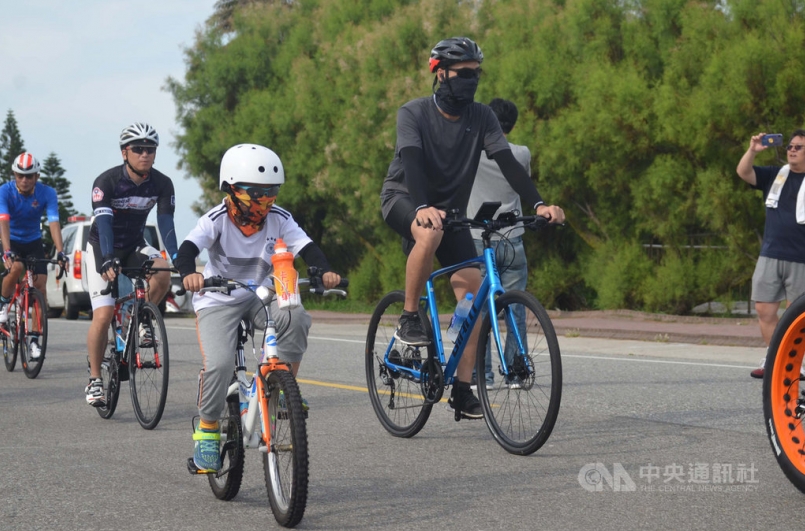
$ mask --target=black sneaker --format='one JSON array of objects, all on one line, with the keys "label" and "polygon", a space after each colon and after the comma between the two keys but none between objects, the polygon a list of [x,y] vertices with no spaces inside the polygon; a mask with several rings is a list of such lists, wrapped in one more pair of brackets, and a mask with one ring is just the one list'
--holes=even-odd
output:
[{"label": "black sneaker", "polygon": [[474,395],[468,384],[463,382],[457,382],[454,386],[450,397],[447,404],[447,409],[457,413],[456,420],[460,418],[471,419],[479,419],[483,418],[483,413],[481,405],[479,401]]},{"label": "black sneaker", "polygon": [[398,326],[393,336],[400,341],[413,346],[424,346],[430,344],[430,339],[426,333],[418,314],[401,316]]}]

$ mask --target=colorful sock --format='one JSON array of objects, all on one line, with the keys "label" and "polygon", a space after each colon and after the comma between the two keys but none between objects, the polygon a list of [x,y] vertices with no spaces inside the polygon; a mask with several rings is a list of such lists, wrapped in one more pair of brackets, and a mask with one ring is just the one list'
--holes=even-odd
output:
[{"label": "colorful sock", "polygon": [[218,421],[206,421],[201,419],[199,423],[199,428],[208,431],[217,431],[219,427]]}]

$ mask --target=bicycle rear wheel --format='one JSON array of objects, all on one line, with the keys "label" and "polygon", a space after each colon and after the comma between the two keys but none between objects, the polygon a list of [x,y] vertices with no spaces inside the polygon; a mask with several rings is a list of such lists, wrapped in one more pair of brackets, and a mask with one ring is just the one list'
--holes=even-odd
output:
[{"label": "bicycle rear wheel", "polygon": [[18,339],[19,335],[17,323],[17,318],[16,303],[8,303],[13,305],[9,309],[8,320],[5,326],[5,331],[9,333],[0,333],[0,341],[2,344],[4,359],[6,369],[10,372],[14,370],[16,363],[19,343]]},{"label": "bicycle rear wheel", "polygon": [[773,334],[766,358],[763,386],[763,409],[767,434],[779,466],[790,481],[801,491],[805,493],[805,429],[803,429],[803,415],[805,415],[805,383],[801,373],[805,356],[805,297],[799,297],[783,314]]},{"label": "bicycle rear wheel", "polygon": [[[48,326],[46,304],[43,294],[34,288],[29,288],[28,297],[28,307],[24,310],[23,317],[20,321],[20,328],[25,331],[20,334],[22,340],[19,345],[19,349],[22,367],[26,376],[32,379],[37,377],[41,370],[45,357],[47,345]],[[39,349],[39,357],[34,357],[37,349]]]},{"label": "bicycle rear wheel", "polygon": [[115,330],[116,324],[114,319],[110,326],[107,345],[101,365],[101,378],[103,383],[104,395],[104,405],[95,408],[100,416],[105,419],[110,419],[116,408],[120,393],[119,357],[116,351],[116,335]]},{"label": "bicycle rear wheel", "polygon": [[167,335],[163,319],[156,305],[147,301],[140,308],[136,323],[138,327],[133,330],[133,337],[129,338],[129,354],[129,383],[133,408],[138,421],[144,429],[153,429],[159,422],[164,411],[167,396],[169,375],[169,353]]},{"label": "bicycle rear wheel", "polygon": [[554,329],[546,311],[533,295],[520,291],[508,291],[496,299],[497,323],[500,332],[501,354],[495,339],[489,314],[485,316],[481,326],[476,359],[476,374],[483,375],[485,371],[485,359],[489,344],[493,363],[503,367],[502,359],[506,359],[507,375],[502,382],[489,391],[483,384],[477,387],[486,423],[495,440],[510,453],[518,455],[529,455],[541,447],[549,437],[557,419],[561,399],[562,377],[560,350]]},{"label": "bicycle rear wheel", "polygon": [[237,494],[242,482],[245,461],[244,456],[243,436],[240,417],[239,403],[236,396],[234,401],[227,400],[228,417],[222,419],[221,430],[221,454],[222,466],[218,473],[208,475],[209,484],[216,498],[227,501],[233,499]]},{"label": "bicycle rear wheel", "polygon": [[268,374],[266,396],[260,400],[261,408],[268,406],[268,416],[270,424],[270,446],[263,456],[265,480],[270,506],[277,522],[284,527],[293,527],[301,521],[306,507],[308,484],[308,445],[305,420],[301,397],[296,380],[290,372],[283,370],[276,370]]},{"label": "bicycle rear wheel", "polygon": [[428,353],[433,351],[432,344],[426,347],[410,347],[401,343],[393,337],[403,309],[405,296],[403,291],[394,291],[386,295],[377,305],[370,321],[365,348],[365,365],[368,390],[373,408],[380,422],[387,431],[397,437],[410,438],[417,434],[424,426],[428,419],[432,409],[432,404],[425,403],[420,382],[413,379],[408,374],[388,367],[386,360],[390,359],[397,365],[406,364],[410,367],[419,370],[427,359]]}]

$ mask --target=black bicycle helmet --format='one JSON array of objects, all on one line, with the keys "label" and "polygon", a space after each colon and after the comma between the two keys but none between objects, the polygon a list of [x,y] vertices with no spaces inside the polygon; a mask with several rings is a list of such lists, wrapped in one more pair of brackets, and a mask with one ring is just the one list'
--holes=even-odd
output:
[{"label": "black bicycle helmet", "polygon": [[480,64],[483,60],[483,53],[477,44],[472,40],[466,37],[455,37],[440,41],[432,50],[429,62],[429,66],[431,74],[440,68],[445,68],[457,63],[468,61],[478,61]]}]

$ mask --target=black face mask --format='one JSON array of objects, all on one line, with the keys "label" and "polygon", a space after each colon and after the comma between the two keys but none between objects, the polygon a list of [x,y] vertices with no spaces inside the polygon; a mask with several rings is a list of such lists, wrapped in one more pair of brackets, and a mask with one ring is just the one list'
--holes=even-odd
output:
[{"label": "black face mask", "polygon": [[440,83],[439,87],[435,92],[436,102],[440,109],[446,113],[453,116],[459,116],[469,105],[473,103],[479,80],[477,77],[473,78],[464,78],[455,76]]}]

